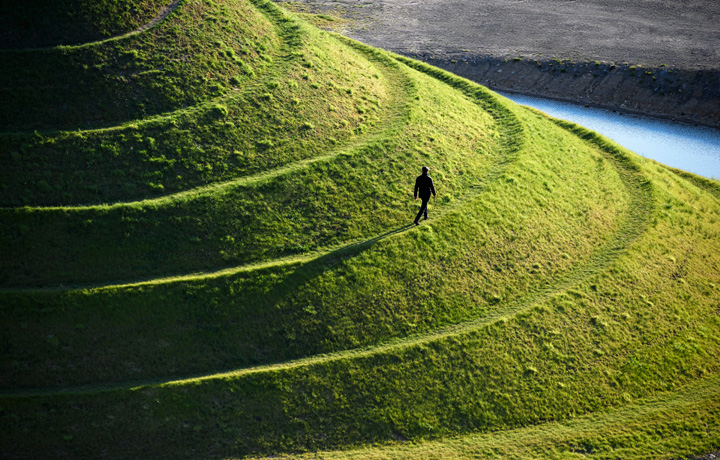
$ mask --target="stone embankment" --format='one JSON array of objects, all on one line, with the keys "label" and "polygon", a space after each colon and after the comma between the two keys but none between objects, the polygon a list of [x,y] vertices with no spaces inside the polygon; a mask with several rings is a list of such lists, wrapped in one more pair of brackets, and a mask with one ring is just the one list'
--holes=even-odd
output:
[{"label": "stone embankment", "polygon": [[720,127],[720,70],[685,70],[667,66],[649,67],[597,62],[574,62],[567,60],[537,60],[525,58],[503,58],[457,54],[442,56],[419,53],[411,56],[497,90],[542,97],[624,112],[633,113],[716,127]]}]

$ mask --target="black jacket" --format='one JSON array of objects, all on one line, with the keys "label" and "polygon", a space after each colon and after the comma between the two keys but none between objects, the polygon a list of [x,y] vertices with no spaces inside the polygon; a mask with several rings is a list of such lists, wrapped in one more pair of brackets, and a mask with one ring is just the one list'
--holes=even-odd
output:
[{"label": "black jacket", "polygon": [[418,196],[423,199],[429,199],[431,194],[436,195],[432,178],[428,174],[423,174],[418,176],[415,183],[414,193],[414,197],[417,198]]}]

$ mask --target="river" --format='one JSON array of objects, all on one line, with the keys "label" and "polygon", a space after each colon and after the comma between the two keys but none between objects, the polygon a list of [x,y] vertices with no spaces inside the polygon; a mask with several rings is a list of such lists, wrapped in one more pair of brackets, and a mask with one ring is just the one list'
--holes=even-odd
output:
[{"label": "river", "polygon": [[606,110],[540,98],[501,92],[501,94],[517,103],[538,109],[553,117],[571,121],[602,134],[634,152],[672,167],[691,172],[709,178],[720,179],[720,130],[716,129],[669,121],[619,113]]}]

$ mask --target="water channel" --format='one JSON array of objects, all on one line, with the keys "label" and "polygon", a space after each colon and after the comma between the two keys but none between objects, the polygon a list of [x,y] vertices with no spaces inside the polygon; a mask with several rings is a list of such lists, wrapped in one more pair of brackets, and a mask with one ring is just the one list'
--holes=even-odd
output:
[{"label": "water channel", "polygon": [[720,130],[681,123],[618,113],[606,110],[540,98],[514,94],[499,93],[517,103],[538,109],[553,117],[571,121],[598,132],[634,152],[667,165],[713,179],[720,179]]}]

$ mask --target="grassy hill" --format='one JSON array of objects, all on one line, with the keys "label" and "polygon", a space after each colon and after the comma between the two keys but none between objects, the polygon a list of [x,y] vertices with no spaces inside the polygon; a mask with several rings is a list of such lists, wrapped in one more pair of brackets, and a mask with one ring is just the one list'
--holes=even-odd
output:
[{"label": "grassy hill", "polygon": [[[720,184],[642,158],[583,128],[519,106],[475,84],[432,67],[321,30],[265,0],[184,0],[167,18],[145,32],[71,46],[1,51],[0,89],[6,102],[0,108],[0,345],[0,453],[7,458],[251,458],[269,456],[308,458],[687,458],[720,448]],[[430,219],[415,228],[412,186],[421,165],[429,165],[439,193],[430,208]],[[151,2],[134,2],[152,12]]]}]

